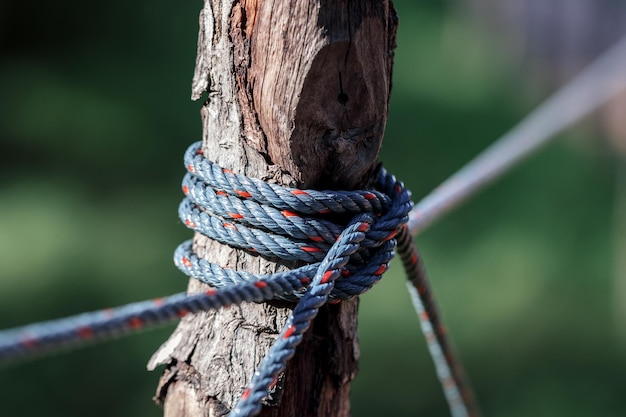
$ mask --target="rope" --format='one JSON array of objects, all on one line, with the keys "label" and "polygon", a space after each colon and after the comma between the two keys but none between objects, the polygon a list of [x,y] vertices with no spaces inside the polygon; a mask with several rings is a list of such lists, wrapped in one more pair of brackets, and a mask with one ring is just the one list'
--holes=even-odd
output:
[{"label": "rope", "polygon": [[260,302],[280,298],[298,301],[291,317],[260,366],[237,406],[230,413],[234,416],[252,416],[257,414],[272,382],[285,367],[321,306],[330,300],[345,300],[365,292],[381,279],[394,255],[397,234],[406,223],[413,204],[408,191],[381,167],[378,171],[374,190],[347,191],[321,191],[286,188],[238,175],[220,167],[204,158],[198,141],[185,152],[185,164],[188,171],[182,186],[185,197],[179,207],[179,216],[187,227],[221,243],[272,259],[308,262],[305,266],[289,271],[266,275],[258,275],[228,269],[199,258],[193,253],[191,241],[183,242],[175,252],[175,263],[184,273],[213,286],[204,293],[189,295],[182,293],[162,298],[31,325],[0,332],[0,361],[4,362],[42,354],[58,348],[68,348],[90,341],[107,339],[143,328],[169,322],[187,314],[216,309],[244,302]]},{"label": "rope", "polygon": [[501,176],[533,152],[550,141],[562,130],[583,118],[621,92],[626,88],[626,36],[595,60],[576,77],[542,103],[513,128],[475,158],[451,176],[432,192],[418,203],[410,214],[409,227],[410,233],[415,236],[451,210],[460,205],[483,188]]},{"label": "rope", "polygon": [[421,329],[426,341],[439,380],[453,417],[479,416],[480,414],[471,386],[465,375],[461,361],[455,351],[449,338],[425,271],[422,259],[408,231],[408,227],[404,227],[398,236],[398,250],[408,279],[407,286],[415,309],[419,317]]},{"label": "rope", "polygon": [[[231,414],[235,416],[253,416],[259,412],[261,401],[276,376],[285,366],[320,307],[330,299],[345,300],[370,289],[388,268],[398,238],[399,251],[409,279],[409,289],[440,380],[454,417],[477,416],[478,412],[459,360],[455,354],[436,306],[422,263],[411,238],[502,174],[565,128],[607,101],[626,87],[626,38],[594,62],[579,76],[550,98],[508,133],[437,188],[411,210],[410,195],[395,178],[380,169],[376,185],[377,191],[329,192],[285,188],[235,174],[202,158],[199,144],[195,144],[186,152],[185,161],[189,173],[183,181],[183,191],[186,196],[179,208],[180,217],[188,227],[222,243],[268,257],[309,262],[306,266],[282,273],[259,275],[227,269],[198,258],[192,251],[190,240],[181,244],[175,253],[175,263],[185,273],[215,287],[201,294],[188,295],[184,293],[56,320],[38,323],[0,332],[0,363],[42,354],[57,348],[67,348],[100,339],[108,339],[153,325],[170,322],[187,314],[216,309],[244,302],[260,302],[278,298],[299,301],[292,315]],[[323,217],[349,213],[354,217],[346,224],[338,224]]]},{"label": "rope", "polygon": [[[355,217],[339,236],[342,226],[312,217],[302,217],[295,212],[316,214],[365,212],[377,214],[386,207],[394,194],[406,197],[392,200],[390,212],[403,213],[412,206],[408,193],[402,191],[402,185],[381,169],[377,186],[386,193],[381,195],[370,191],[357,191],[346,194],[333,192],[331,196],[314,191],[289,190],[257,180],[235,175],[203,158],[199,145],[187,151],[185,160],[189,174],[183,179],[183,191],[187,197],[180,206],[179,215],[187,226],[204,235],[228,245],[283,259],[313,262],[323,258],[321,262],[292,271],[292,292],[286,291],[287,299],[303,296],[285,327],[231,414],[245,416],[257,414],[268,389],[293,353],[310,321],[302,321],[300,317],[313,317],[328,298],[346,299],[369,289],[379,278],[393,254],[392,239],[399,230],[399,251],[409,279],[419,292],[413,301],[453,417],[479,416],[471,388],[464,375],[461,364],[449,341],[419,256],[407,228],[400,219],[391,221],[383,216],[374,223],[372,215]],[[183,272],[213,286],[219,287],[253,279],[254,275],[227,270],[195,257],[191,251],[191,243],[187,242],[177,249],[176,263]],[[362,248],[376,246],[376,241],[389,243],[384,259],[370,263],[368,274],[350,269],[347,262],[359,252],[354,251],[358,242]],[[297,291],[301,279],[309,280],[312,269],[317,272],[308,291]],[[368,231],[360,242],[359,229]],[[342,274],[352,279],[336,279]],[[366,279],[355,279],[360,275],[370,277]],[[327,251],[328,244],[336,243]],[[212,214],[205,211],[209,206]]]}]

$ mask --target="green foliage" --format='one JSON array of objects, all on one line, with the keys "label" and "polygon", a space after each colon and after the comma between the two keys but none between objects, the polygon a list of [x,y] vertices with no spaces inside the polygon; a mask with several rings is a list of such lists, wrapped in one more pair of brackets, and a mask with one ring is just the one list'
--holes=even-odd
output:
[{"label": "green foliage", "polygon": [[[91,5],[73,0],[37,5],[13,0],[3,3],[0,19],[0,265],[0,324],[2,328],[172,293],[184,289],[187,281],[172,267],[172,249],[191,234],[177,220],[182,151],[200,135],[199,103],[189,102],[200,2],[103,2],[94,13]],[[436,293],[487,415],[502,416],[550,415],[555,416],[620,415],[626,411],[626,401],[619,391],[626,379],[626,361],[613,330],[610,225],[612,181],[606,158],[591,141],[599,140],[588,132],[553,145],[418,238]],[[390,116],[381,160],[412,189],[417,200],[524,115],[538,101],[526,99],[521,75],[505,61],[505,47],[461,16],[426,1],[396,1],[401,19]],[[0,399],[3,416],[159,416],[162,411],[150,401],[159,375],[145,371],[147,359],[172,329],[168,328],[100,346],[1,370]],[[360,330],[362,349],[361,373],[353,388],[354,416],[447,416],[447,409],[410,305],[399,262],[378,286],[363,297]]]}]

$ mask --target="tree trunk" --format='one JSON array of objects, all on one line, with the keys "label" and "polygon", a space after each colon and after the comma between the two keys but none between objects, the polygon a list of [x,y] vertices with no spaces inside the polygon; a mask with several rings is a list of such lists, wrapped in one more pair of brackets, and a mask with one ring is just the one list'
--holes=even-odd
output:
[{"label": "tree trunk", "polygon": [[[304,1],[207,0],[201,13],[197,60],[191,98],[198,100],[207,92],[202,109],[204,155],[227,169],[271,182],[303,188],[352,189],[365,186],[376,162],[386,122],[397,17],[390,1],[308,0]],[[219,416],[226,415],[239,397],[291,312],[291,306],[284,303],[237,305],[220,311],[185,317],[172,335],[154,355],[149,364],[151,369],[161,364],[167,364],[155,398],[163,404],[166,417]],[[262,416],[349,416],[349,383],[356,375],[359,352],[356,329],[358,299],[322,308],[288,367],[271,405],[263,407]],[[193,247],[198,256],[222,265],[255,273],[267,273],[293,268],[293,264],[279,264],[227,247],[196,234]],[[191,279],[188,292],[205,291],[203,285]]]}]

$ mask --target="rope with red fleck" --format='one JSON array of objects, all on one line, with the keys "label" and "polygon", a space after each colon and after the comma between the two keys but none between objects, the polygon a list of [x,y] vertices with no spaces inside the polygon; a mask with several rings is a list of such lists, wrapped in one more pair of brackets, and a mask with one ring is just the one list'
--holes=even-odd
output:
[{"label": "rope with red fleck", "polygon": [[398,252],[401,258],[408,280],[408,289],[415,309],[418,314],[422,332],[426,340],[428,348],[444,393],[453,417],[480,416],[479,408],[475,400],[473,391],[463,369],[462,363],[455,351],[449,338],[425,271],[422,259],[417,250],[407,227],[403,227],[397,238],[398,242]]},{"label": "rope with red fleck", "polygon": [[[213,166],[221,181],[237,179],[233,192],[228,193],[218,187],[213,195],[202,183],[207,179],[186,177],[183,190],[194,203],[181,203],[181,214],[188,227],[214,234],[216,240],[233,238],[237,247],[258,252],[258,248],[247,245],[254,241],[269,257],[287,254],[296,258],[303,257],[315,263],[292,271],[288,274],[254,275],[226,269],[196,258],[188,241],[176,250],[175,261],[182,271],[217,287],[202,294],[187,295],[182,293],[163,298],[37,324],[0,332],[0,362],[10,361],[56,348],[74,346],[89,340],[109,338],[144,327],[169,321],[188,314],[245,302],[259,302],[275,298],[302,299],[297,309],[304,317],[315,315],[318,307],[330,298],[345,299],[367,290],[380,279],[393,255],[394,235],[399,228],[400,253],[413,287],[409,287],[439,376],[454,416],[478,415],[471,392],[464,379],[462,368],[456,359],[432,297],[420,259],[409,236],[415,235],[509,169],[560,131],[589,113],[625,88],[626,42],[625,38],[596,60],[580,75],[551,97],[513,129],[421,201],[411,212],[408,227],[402,226],[406,220],[386,225],[388,234],[380,236],[381,219],[392,204],[385,194],[371,191],[329,194],[270,186],[266,188],[254,186],[262,182],[238,176]],[[283,331],[272,353],[262,364],[271,373],[283,366],[309,324],[294,317]],[[233,413],[252,416],[267,387],[267,377],[259,373]],[[293,209],[306,206],[305,213],[323,215],[339,210],[357,215],[346,227],[315,220],[303,222]],[[381,170],[382,184],[395,183],[394,190],[380,190],[391,196],[407,198],[402,210],[409,210],[408,192]],[[197,195],[204,196],[222,221],[216,222],[195,206],[201,199],[193,200]],[[307,242],[291,246],[273,235],[286,228]],[[259,201],[266,216],[260,222],[250,209],[248,199]],[[270,233],[259,235],[248,226],[265,228]],[[368,247],[377,232],[379,248]],[[267,210],[267,202],[283,204]],[[192,164],[188,164],[194,175],[199,171]],[[241,226],[233,225],[234,220],[242,220]],[[327,198],[331,207],[323,205]]]},{"label": "rope with red fleck", "polygon": [[[189,172],[183,182],[184,199],[179,208],[180,219],[191,229],[222,243],[273,259],[309,262],[306,266],[277,274],[259,275],[227,269],[198,258],[193,252],[191,242],[183,242],[175,252],[175,262],[183,272],[215,287],[201,294],[187,295],[182,293],[158,299],[36,324],[0,332],[0,362],[44,353],[57,348],[70,347],[89,341],[110,338],[149,326],[168,322],[190,313],[215,309],[244,302],[258,302],[281,298],[298,301],[288,322],[231,414],[239,416],[252,416],[259,413],[262,399],[295,350],[320,307],[330,300],[348,299],[371,288],[388,268],[396,245],[395,236],[407,222],[412,205],[409,192],[381,167],[373,190],[355,191],[322,191],[285,188],[235,174],[212,163],[204,158],[200,150],[200,143],[195,143],[185,153],[185,164]],[[345,223],[346,214],[353,218]]]},{"label": "rope with red fleck", "polygon": [[[380,196],[371,191],[357,191],[347,195],[334,193],[332,198],[317,191],[290,190],[245,177],[236,175],[202,158],[199,145],[188,150],[185,159],[189,173],[183,181],[183,191],[187,197],[180,206],[180,216],[187,226],[204,235],[228,245],[284,259],[314,261],[323,258],[322,262],[294,270],[294,274],[309,279],[311,269],[318,271],[308,291],[289,293],[290,297],[302,297],[293,314],[231,414],[245,416],[259,413],[262,399],[267,395],[268,389],[293,353],[303,333],[309,326],[311,320],[301,321],[301,317],[314,317],[320,307],[330,298],[346,299],[369,289],[387,268],[387,263],[369,262],[376,270],[369,270],[371,279],[341,279],[365,274],[357,273],[349,261],[351,256],[361,256],[355,250],[357,241],[362,248],[371,246],[367,239],[388,243],[383,252],[390,260],[395,243],[392,239],[400,229],[401,244],[399,248],[409,279],[422,290],[420,294],[426,313],[419,315],[423,329],[430,328],[435,330],[425,334],[452,413],[454,417],[477,416],[478,412],[470,388],[461,371],[462,367],[442,329],[443,325],[417,253],[403,220],[387,218],[392,213],[403,216],[412,206],[409,195],[396,180],[381,169],[377,187],[386,193]],[[179,246],[175,259],[180,269],[187,274],[214,286],[237,284],[243,275],[197,258],[191,250],[191,241]],[[396,194],[402,198],[392,199],[389,213],[375,220],[371,215],[356,216],[347,227],[313,217],[302,217],[297,213],[320,214],[369,211],[373,207],[376,213],[387,205],[385,198]],[[434,354],[436,350],[446,354],[443,362]],[[267,236],[259,227],[270,230],[278,235]],[[285,233],[291,236],[286,242],[278,237]],[[207,213],[200,208],[210,207],[212,214]],[[334,244],[324,256],[328,244]],[[461,392],[463,396],[451,394]]]}]

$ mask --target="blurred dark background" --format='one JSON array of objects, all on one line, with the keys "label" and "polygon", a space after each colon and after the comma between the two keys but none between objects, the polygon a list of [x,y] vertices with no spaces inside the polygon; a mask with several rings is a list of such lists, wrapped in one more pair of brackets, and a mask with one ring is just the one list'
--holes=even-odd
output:
[{"label": "blurred dark background", "polygon": [[[187,281],[171,264],[172,249],[190,234],[176,218],[184,148],[201,137],[200,104],[189,101],[201,2],[150,1],[85,3],[74,0],[47,2],[4,0],[0,5],[0,329],[184,290]],[[619,292],[621,249],[619,194],[623,191],[616,178],[624,158],[618,150],[625,133],[608,122],[603,112],[572,130],[417,239],[451,331],[487,416],[616,416],[626,414],[626,364],[623,299]],[[624,32],[624,1],[479,1],[396,1],[400,22],[389,123],[381,159],[419,198],[514,124],[559,85]],[[145,362],[172,330],[172,326],[137,336],[0,370],[0,416],[160,416],[162,410],[151,401],[160,372],[146,372]],[[361,371],[353,389],[353,416],[447,416],[448,412],[410,303],[399,264],[395,264],[382,283],[362,298],[360,322],[362,349]]]}]

